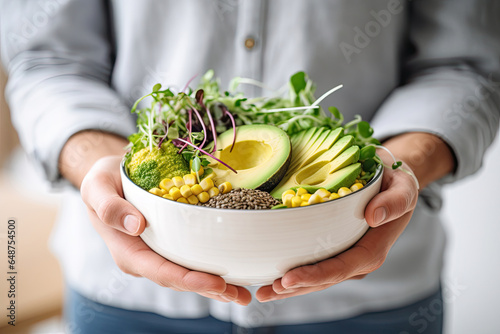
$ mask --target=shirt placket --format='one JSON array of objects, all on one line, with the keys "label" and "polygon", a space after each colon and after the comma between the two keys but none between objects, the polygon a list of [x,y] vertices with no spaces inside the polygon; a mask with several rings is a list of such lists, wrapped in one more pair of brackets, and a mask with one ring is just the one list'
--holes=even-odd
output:
[{"label": "shirt placket", "polygon": [[[235,52],[236,58],[235,67],[235,72],[239,76],[254,79],[260,81],[262,80],[263,60],[264,34],[264,30],[266,7],[266,0],[240,0],[238,8],[238,19],[235,44]],[[261,88],[251,85],[241,85],[240,90],[248,96],[257,96],[262,94]]]}]

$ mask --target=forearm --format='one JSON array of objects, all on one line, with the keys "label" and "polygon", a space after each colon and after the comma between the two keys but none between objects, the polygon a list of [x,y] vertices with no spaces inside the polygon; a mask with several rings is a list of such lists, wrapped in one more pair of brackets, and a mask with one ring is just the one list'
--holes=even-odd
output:
[{"label": "forearm", "polygon": [[[447,175],[455,170],[455,159],[451,150],[445,142],[433,134],[420,132],[412,132],[396,136],[383,143],[395,156],[397,159],[407,163],[412,170],[419,181],[421,190],[429,184]],[[381,151],[377,153],[383,157],[386,155],[385,151]]]},{"label": "forearm", "polygon": [[110,133],[91,130],[87,130],[75,134],[67,141],[60,154],[58,164],[61,175],[68,180],[79,189],[83,179],[89,170],[96,161],[103,157],[113,155],[122,155],[125,153],[124,148],[128,142],[126,139]]}]

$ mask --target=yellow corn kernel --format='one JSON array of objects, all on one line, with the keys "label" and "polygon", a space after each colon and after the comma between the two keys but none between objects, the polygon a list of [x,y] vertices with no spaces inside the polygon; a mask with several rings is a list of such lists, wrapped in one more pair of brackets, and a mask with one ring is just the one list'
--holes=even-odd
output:
[{"label": "yellow corn kernel", "polygon": [[199,202],[198,198],[194,195],[192,195],[188,197],[187,200],[189,204],[193,204],[194,205],[198,203]]},{"label": "yellow corn kernel", "polygon": [[174,186],[174,187],[171,188],[169,192],[169,195],[172,196],[173,200],[177,200],[181,197],[182,197],[180,190],[180,189]]},{"label": "yellow corn kernel", "polygon": [[361,171],[361,176],[363,176],[367,173],[365,171]]},{"label": "yellow corn kernel", "polygon": [[232,187],[231,183],[226,181],[220,185],[219,186],[219,191],[223,194],[225,194],[231,191],[232,189]]},{"label": "yellow corn kernel", "polygon": [[168,192],[174,185],[173,181],[167,177],[160,182],[160,188],[167,191]]},{"label": "yellow corn kernel", "polygon": [[177,177],[173,177],[172,180],[175,186],[175,187],[180,188],[183,184],[184,186],[184,180],[182,177],[178,176],[175,176]]},{"label": "yellow corn kernel", "polygon": [[213,187],[208,190],[208,193],[210,197],[211,198],[215,196],[219,195],[220,192],[218,188],[217,187]]},{"label": "yellow corn kernel", "polygon": [[350,189],[353,193],[354,192],[362,188],[363,186],[363,184],[359,182],[358,182],[354,184],[350,187]]},{"label": "yellow corn kernel", "polygon": [[210,189],[214,187],[214,183],[212,179],[208,177],[202,180],[201,179],[200,185],[204,191],[208,191]]},{"label": "yellow corn kernel", "polygon": [[196,196],[202,192],[203,192],[203,189],[201,185],[200,184],[196,184],[192,186],[191,185],[191,190],[192,194],[196,195]]},{"label": "yellow corn kernel", "polygon": [[197,180],[195,175],[191,174],[187,174],[183,176],[183,180],[185,185],[191,186],[197,183]]},{"label": "yellow corn kernel", "polygon": [[184,204],[189,204],[188,200],[187,199],[183,197],[179,197],[177,200],[177,202],[186,203]]},{"label": "yellow corn kernel", "polygon": [[299,207],[301,205],[302,201],[301,197],[299,196],[293,196],[291,200],[291,206],[294,207]]},{"label": "yellow corn kernel", "polygon": [[206,192],[204,191],[200,193],[197,196],[198,200],[202,203],[206,203],[210,198],[210,195]]},{"label": "yellow corn kernel", "polygon": [[319,195],[319,196],[324,199],[329,198],[330,194],[331,194],[330,191],[327,190],[323,188],[321,188],[315,191],[317,192],[313,193]]},{"label": "yellow corn kernel", "polygon": [[338,190],[338,195],[341,197],[343,197],[353,192],[348,188],[347,187],[343,187]]},{"label": "yellow corn kernel", "polygon": [[283,198],[283,204],[287,206],[288,207],[292,207],[292,198],[296,196],[293,194],[286,194]]},{"label": "yellow corn kernel", "polygon": [[308,202],[310,198],[312,195],[312,194],[307,193],[302,195],[301,194],[301,199],[304,201]]},{"label": "yellow corn kernel", "polygon": [[305,189],[301,187],[302,188],[298,188],[296,194],[297,196],[301,196],[308,193],[309,192]]},{"label": "yellow corn kernel", "polygon": [[217,174],[216,176],[215,172],[212,171],[212,172],[207,175],[205,175],[205,180],[206,178],[210,178],[212,179],[217,177]]},{"label": "yellow corn kernel", "polygon": [[307,201],[302,201],[301,206],[300,204],[301,207],[308,206],[309,206],[309,202]]},{"label": "yellow corn kernel", "polygon": [[169,194],[165,194],[161,197],[171,200],[173,200],[173,197]]},{"label": "yellow corn kernel", "polygon": [[340,197],[338,193],[331,193],[330,197],[329,195],[329,200],[333,200],[339,198],[340,198]]},{"label": "yellow corn kernel", "polygon": [[162,196],[163,194],[161,189],[157,188],[153,188],[148,191],[153,194],[158,196]]},{"label": "yellow corn kernel", "polygon": [[285,197],[289,195],[293,196],[292,197],[296,195],[294,190],[290,189],[286,191],[282,193],[282,194],[281,198],[283,203],[285,202]]},{"label": "yellow corn kernel", "polygon": [[315,193],[316,194],[312,194],[308,201],[309,204],[315,204],[324,202],[323,198],[319,195]]},{"label": "yellow corn kernel", "polygon": [[180,192],[182,196],[183,197],[187,198],[193,195],[192,191],[190,186],[185,184],[180,188]]}]

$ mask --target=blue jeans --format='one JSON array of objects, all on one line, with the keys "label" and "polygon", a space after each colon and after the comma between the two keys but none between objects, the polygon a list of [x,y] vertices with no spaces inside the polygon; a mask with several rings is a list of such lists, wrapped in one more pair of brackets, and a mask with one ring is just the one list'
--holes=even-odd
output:
[{"label": "blue jeans", "polygon": [[76,334],[124,334],[133,333],[154,334],[158,333],[201,334],[297,334],[301,333],[308,334],[336,333],[341,334],[411,334],[415,333],[436,334],[442,334],[443,314],[443,302],[441,290],[420,301],[404,307],[383,311],[366,313],[352,318],[330,322],[251,328],[244,328],[231,323],[218,320],[212,317],[208,317],[196,319],[180,319],[168,318],[149,312],[132,311],[113,307],[97,303],[86,298],[73,290],[69,289],[66,298],[65,315],[67,323],[67,333]]}]

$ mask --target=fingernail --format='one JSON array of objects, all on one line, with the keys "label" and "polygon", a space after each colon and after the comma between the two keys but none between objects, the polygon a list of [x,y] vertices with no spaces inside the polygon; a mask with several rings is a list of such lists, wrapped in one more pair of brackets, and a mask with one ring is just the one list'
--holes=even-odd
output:
[{"label": "fingernail", "polygon": [[373,222],[374,220],[374,225],[377,226],[381,224],[385,219],[387,215],[387,213],[385,207],[380,207],[376,209],[374,213],[374,217]]},{"label": "fingernail", "polygon": [[135,234],[139,230],[140,222],[138,218],[132,215],[127,215],[124,220],[124,226],[126,230],[132,234]]}]

